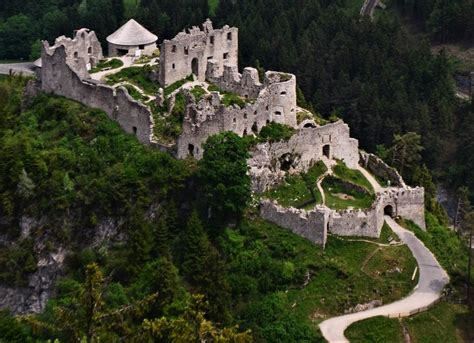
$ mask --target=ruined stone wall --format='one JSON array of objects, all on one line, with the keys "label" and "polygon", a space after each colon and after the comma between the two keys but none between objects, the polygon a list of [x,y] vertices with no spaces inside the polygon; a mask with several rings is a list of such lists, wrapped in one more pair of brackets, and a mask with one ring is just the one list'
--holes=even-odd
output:
[{"label": "ruined stone wall", "polygon": [[405,219],[411,220],[421,228],[426,229],[425,219],[424,192],[424,188],[420,187],[413,188],[409,187],[402,187],[404,188],[392,189],[382,193],[382,201],[383,207],[389,205],[393,206],[394,212],[394,216],[399,216]]},{"label": "ruined stone wall", "polygon": [[261,217],[281,227],[286,228],[299,235],[309,240],[315,244],[324,246],[327,240],[327,233],[328,211],[322,207],[311,211],[300,210],[293,208],[284,208],[270,201],[266,200],[261,203],[260,212]]},{"label": "ruined stone wall", "polygon": [[153,120],[150,110],[144,105],[131,98],[125,88],[119,88],[116,93],[113,88],[106,85],[92,83],[88,79],[81,80],[80,76],[66,62],[67,56],[64,46],[60,46],[53,51],[43,49],[42,56],[42,73],[41,90],[45,92],[63,96],[75,100],[93,108],[98,108],[106,112],[109,117],[118,122],[125,132],[136,135],[140,142],[146,144],[150,144],[152,135],[153,125]]},{"label": "ruined stone wall", "polygon": [[205,80],[207,66],[208,60],[213,60],[219,65],[222,71],[224,65],[238,67],[238,29],[234,27],[225,26],[221,29],[214,29],[210,20],[207,20],[203,25],[203,30],[196,26],[186,32],[181,32],[171,40],[166,40],[161,44],[160,67],[160,82],[164,87],[185,78],[194,73],[201,82]]},{"label": "ruined stone wall", "polygon": [[294,161],[287,172],[292,173],[299,173],[307,171],[314,163],[322,159],[324,155],[323,150],[323,146],[329,146],[329,157],[342,160],[349,168],[356,168],[359,159],[358,150],[358,141],[350,137],[350,133],[348,125],[341,120],[337,122],[314,128],[305,128],[298,130],[287,142],[279,142],[258,144],[252,152],[252,156],[248,162],[252,179],[252,190],[258,192],[263,192],[280,182],[285,177],[285,171],[282,171],[280,159],[284,156],[288,156]]},{"label": "ruined stone wall", "polygon": [[66,52],[66,60],[68,65],[82,78],[84,78],[88,76],[87,70],[95,66],[103,57],[102,47],[94,31],[91,31],[87,29],[82,29],[74,32],[74,36],[72,39],[68,37],[62,36],[56,38],[54,46],[50,46],[47,41],[43,41],[43,48],[51,55],[58,47],[63,46]]},{"label": "ruined stone wall", "polygon": [[360,209],[334,210],[320,204],[313,210],[308,211],[294,208],[285,208],[272,201],[267,200],[261,201],[260,214],[262,218],[276,224],[312,241],[313,243],[324,246],[328,232],[339,236],[366,237],[379,238],[383,226],[385,210],[390,210],[392,217],[400,216],[405,219],[411,220],[425,230],[424,201],[424,189],[419,187],[415,188],[406,187],[402,188],[393,188],[378,194],[376,199],[371,208],[364,210]]},{"label": "ruined stone wall", "polygon": [[[219,93],[215,92],[211,95],[206,96],[196,104],[192,97],[187,97],[187,106],[183,126],[183,131],[177,141],[177,158],[184,158],[191,154],[198,159],[202,157],[202,146],[210,135],[226,131],[232,131],[240,136],[244,136],[252,134],[257,135],[264,126],[271,122],[276,122],[296,127],[296,76],[284,74],[289,80],[279,81],[280,73],[267,72],[267,76],[257,99],[246,102],[244,109],[235,105],[227,107],[222,103]],[[245,77],[241,77],[239,83],[241,91],[252,88],[250,78],[255,81],[252,68],[248,68]],[[222,78],[226,78],[229,74],[224,74]],[[259,83],[257,77],[256,81],[255,85]]]},{"label": "ruined stone wall", "polygon": [[372,173],[376,176],[384,180],[390,180],[390,186],[399,187],[405,187],[405,184],[402,178],[396,169],[389,166],[382,160],[376,155],[367,153],[363,151],[360,151],[360,159],[361,165]]}]

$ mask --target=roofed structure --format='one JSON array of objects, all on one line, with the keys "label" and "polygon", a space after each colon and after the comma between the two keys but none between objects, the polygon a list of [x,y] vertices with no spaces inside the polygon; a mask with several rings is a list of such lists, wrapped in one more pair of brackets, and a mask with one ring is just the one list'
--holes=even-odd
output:
[{"label": "roofed structure", "polygon": [[158,37],[149,31],[136,21],[131,19],[116,31],[107,37],[107,41],[109,44],[109,55],[111,56],[131,54],[136,54],[136,51],[140,50],[143,54],[151,55],[157,48],[156,43]]}]

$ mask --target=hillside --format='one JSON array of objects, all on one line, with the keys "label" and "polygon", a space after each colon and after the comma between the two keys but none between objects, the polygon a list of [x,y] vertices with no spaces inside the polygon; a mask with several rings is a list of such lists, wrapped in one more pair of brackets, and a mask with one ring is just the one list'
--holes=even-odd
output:
[{"label": "hillside", "polygon": [[[181,35],[136,61],[133,55],[93,60],[91,48],[83,47],[93,68],[89,71],[76,50],[57,43],[44,49],[41,83],[19,76],[0,76],[0,307],[11,309],[0,311],[0,341],[111,341],[307,342],[324,341],[317,325],[332,317],[392,302],[409,294],[417,284],[416,261],[408,248],[384,222],[384,215],[394,217],[424,242],[452,278],[440,303],[425,313],[399,321],[377,318],[351,325],[346,334],[353,341],[402,341],[407,333],[413,341],[471,341],[474,315],[466,304],[468,257],[466,238],[472,229],[474,188],[474,103],[457,98],[454,79],[457,65],[446,51],[432,49],[432,41],[451,42],[461,30],[467,30],[462,40],[471,40],[471,29],[459,13],[472,10],[459,4],[450,8],[453,26],[435,20],[439,9],[433,1],[412,1],[414,7],[402,15],[378,10],[375,20],[358,17],[359,0],[331,1],[234,0],[130,1],[112,0],[40,1],[0,3],[0,60],[37,59],[40,48],[39,39],[50,39],[87,25],[97,31],[95,55],[107,36],[132,15],[162,39],[171,39],[184,28],[204,22],[203,27]],[[456,196],[458,231],[449,228],[450,220],[436,199],[438,182]],[[421,34],[416,36],[404,21],[411,15],[416,23]],[[210,44],[214,50],[194,57],[201,44]],[[185,56],[165,65],[160,56]],[[213,16],[215,30],[205,16]],[[471,63],[468,52],[463,68]]]}]

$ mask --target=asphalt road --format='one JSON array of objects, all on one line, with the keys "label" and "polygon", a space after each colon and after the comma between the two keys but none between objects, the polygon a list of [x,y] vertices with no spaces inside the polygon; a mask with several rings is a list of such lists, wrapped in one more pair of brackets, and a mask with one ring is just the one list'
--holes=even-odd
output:
[{"label": "asphalt road", "polygon": [[352,323],[369,318],[377,316],[400,317],[405,317],[425,310],[439,299],[444,286],[449,282],[449,277],[445,270],[442,268],[434,256],[414,234],[398,225],[391,217],[385,215],[385,220],[391,228],[409,248],[412,252],[418,264],[419,270],[419,280],[417,285],[411,294],[405,298],[395,302],[369,310],[342,316],[332,318],[324,321],[319,325],[324,337],[330,342],[348,342],[347,338],[344,336],[344,332]]},{"label": "asphalt road", "polygon": [[31,62],[25,62],[23,63],[16,63],[0,64],[0,74],[2,74],[9,75],[10,73],[17,74],[21,74],[30,76],[34,75],[34,64]]}]

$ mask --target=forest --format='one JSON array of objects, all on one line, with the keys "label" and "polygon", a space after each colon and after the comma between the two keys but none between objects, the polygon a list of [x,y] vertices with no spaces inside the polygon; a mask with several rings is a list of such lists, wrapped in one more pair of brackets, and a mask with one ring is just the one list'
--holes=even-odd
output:
[{"label": "forest", "polygon": [[[247,342],[314,342],[322,339],[309,318],[317,314],[295,303],[309,302],[328,315],[343,307],[352,306],[373,290],[361,280],[366,278],[352,262],[370,253],[369,245],[332,242],[324,252],[278,228],[258,220],[245,168],[249,141],[228,133],[212,137],[207,143],[203,161],[177,161],[166,154],[140,145],[134,138],[126,135],[100,111],[87,109],[66,99],[42,95],[27,105],[21,98],[26,79],[13,78],[0,81],[0,229],[14,244],[0,247],[0,281],[8,286],[25,287],[29,275],[37,269],[36,241],[40,239],[43,250],[69,249],[66,268],[44,313],[15,320],[7,311],[0,312],[0,341],[94,340],[169,341],[196,340]],[[447,217],[435,200],[436,183],[442,183],[455,192],[461,187],[464,205],[474,200],[474,102],[460,101],[455,95],[452,59],[442,51],[434,55],[429,48],[433,42],[454,42],[474,39],[474,0],[398,0],[393,2],[403,16],[412,18],[427,33],[423,40],[411,35],[398,17],[382,11],[374,21],[347,10],[350,0],[220,0],[216,8],[204,0],[13,0],[0,2],[0,61],[32,60],[39,57],[40,39],[50,40],[84,26],[96,31],[101,41],[132,15],[161,39],[170,38],[184,28],[200,24],[210,15],[216,26],[227,24],[239,27],[240,65],[295,73],[299,82],[299,104],[326,118],[338,116],[346,121],[363,149],[380,155],[399,169],[410,184],[426,187],[429,228],[425,238],[454,278],[454,288],[463,289],[467,257],[458,237],[446,229]],[[120,218],[118,236],[126,237],[109,245],[93,246],[95,230],[110,218]],[[19,225],[23,216],[41,218],[46,222],[28,238],[23,237]],[[401,144],[410,147],[410,157],[401,164],[395,153]],[[314,298],[303,288],[308,276],[317,275],[310,285]],[[392,290],[380,284],[380,296],[390,300]],[[354,292],[344,292],[350,284]]]}]

